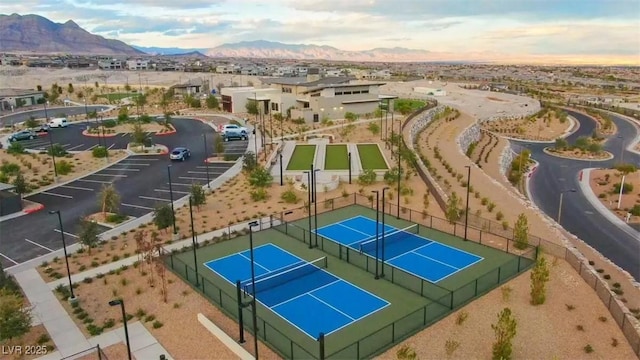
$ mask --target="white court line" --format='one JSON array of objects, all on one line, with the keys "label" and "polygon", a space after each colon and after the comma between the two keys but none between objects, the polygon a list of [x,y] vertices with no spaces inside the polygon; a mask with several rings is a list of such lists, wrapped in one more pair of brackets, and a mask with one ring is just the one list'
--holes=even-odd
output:
[{"label": "white court line", "polygon": [[108,184],[112,184],[114,182],[110,181],[102,181],[86,179],[79,179],[75,181],[78,181],[94,183]]},{"label": "white court line", "polygon": [[88,148],[87,149],[87,150],[91,150],[98,146],[99,145],[95,144],[94,145]]},{"label": "white court line", "polygon": [[77,148],[84,146],[84,144],[79,144],[81,145],[77,145],[66,150],[71,151]]},{"label": "white court line", "polygon": [[110,174],[101,174],[95,173],[88,176],[98,176],[115,177],[127,177],[127,175]]},{"label": "white court line", "polygon": [[16,265],[18,265],[18,262],[17,262],[5,255],[1,253],[0,252],[0,256],[6,259]]},{"label": "white court line", "polygon": [[154,210],[154,208],[147,207],[143,206],[135,205],[131,204],[121,203],[122,207],[123,206],[129,207],[142,209],[149,210]]},{"label": "white court line", "polygon": [[32,244],[47,250],[51,252],[53,252],[55,251],[45,246],[38,243],[25,238],[25,242],[26,241]]},{"label": "white court line", "polygon": [[106,168],[101,171],[140,171],[140,169],[130,168]]},{"label": "white court line", "polygon": [[[267,268],[254,261],[254,264],[264,269],[268,272],[270,272],[271,271]],[[243,257],[251,262],[251,259],[247,257],[240,252],[236,254],[241,255],[239,256]]]},{"label": "white court line", "polygon": [[271,309],[274,309],[279,306],[292,301],[308,294],[311,295],[311,292],[330,286],[338,282],[342,281],[341,279],[337,279],[327,284],[321,286],[312,290],[283,301],[277,304],[272,306]]},{"label": "white court line", "polygon": [[153,197],[142,196],[138,196],[139,198],[144,199],[160,201],[167,202],[171,202],[171,200],[169,199],[165,199]]},{"label": "white court line", "polygon": [[359,230],[343,224],[341,222],[339,223],[335,223],[338,225],[351,230],[362,234],[367,236],[367,238],[372,237],[372,236],[375,237],[375,234],[372,235],[370,234]]},{"label": "white court line", "polygon": [[[312,297],[322,303],[326,306],[330,308],[343,315],[352,320],[352,322],[356,320],[352,317],[333,306],[319,298],[315,296],[311,293],[307,294]],[[336,281],[340,281],[342,280],[338,280]]]},{"label": "white court line", "polygon": [[405,252],[394,257],[387,259],[385,259],[385,262],[389,262],[403,256],[407,254],[426,247],[429,246],[435,242],[433,240],[432,242],[411,250],[412,251]]},{"label": "white court line", "polygon": [[432,258],[428,256],[426,256],[416,252],[415,249],[411,252],[417,255],[430,260],[436,262],[453,269],[455,270],[459,270],[460,269],[456,267],[438,260]]},{"label": "white court line", "polygon": [[[69,233],[65,231],[64,234],[75,238],[79,238],[79,236],[75,235],[76,234]],[[53,231],[60,233],[60,230],[58,229],[54,229]]]},{"label": "white court line", "polygon": [[154,191],[159,192],[169,193],[171,192],[179,194],[190,194],[190,192],[181,191],[173,190],[172,191],[161,189],[154,189]]},{"label": "white court line", "polygon": [[199,180],[206,180],[204,181],[208,180],[206,178],[192,177],[179,177],[180,179],[184,179]]},{"label": "white court line", "polygon": [[80,187],[68,185],[60,185],[60,187],[65,188],[73,189],[77,190],[92,191],[97,191],[95,190],[90,188]]},{"label": "white court line", "polygon": [[64,198],[73,199],[73,196],[66,195],[54,193],[46,192],[42,192],[39,194],[43,194],[47,195],[60,197]]}]

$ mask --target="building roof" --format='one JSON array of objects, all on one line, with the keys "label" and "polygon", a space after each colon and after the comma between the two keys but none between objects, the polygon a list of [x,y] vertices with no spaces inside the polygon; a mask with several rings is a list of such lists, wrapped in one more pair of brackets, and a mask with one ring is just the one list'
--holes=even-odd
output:
[{"label": "building roof", "polygon": [[14,189],[15,187],[14,185],[5,183],[0,183],[0,191],[6,191]]},{"label": "building roof", "polygon": [[348,87],[371,86],[380,86],[385,85],[385,83],[379,82],[357,82],[355,83],[343,83],[333,84],[335,83],[327,84],[323,84],[310,88],[303,92],[303,93],[307,93],[320,90],[327,88],[341,88]]},{"label": "building roof", "polygon": [[40,91],[29,89],[20,89],[10,88],[6,88],[4,89],[0,89],[0,98],[5,97],[16,97],[32,95],[37,94],[43,94],[44,92],[45,91]]},{"label": "building roof", "polygon": [[325,77],[315,81],[308,81],[306,76],[304,77],[291,77],[269,78],[261,78],[260,81],[264,84],[294,85],[301,86],[310,87],[317,86],[323,84],[338,84],[348,82],[355,79],[355,77]]}]

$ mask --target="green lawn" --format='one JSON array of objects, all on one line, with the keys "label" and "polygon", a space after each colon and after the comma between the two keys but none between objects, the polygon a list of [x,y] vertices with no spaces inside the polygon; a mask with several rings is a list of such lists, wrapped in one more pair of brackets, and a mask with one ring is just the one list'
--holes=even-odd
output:
[{"label": "green lawn", "polygon": [[409,99],[398,99],[394,101],[394,109],[404,115],[409,114],[425,106],[425,102],[421,100]]},{"label": "green lawn", "polygon": [[287,166],[287,170],[310,170],[310,165],[314,162],[316,147],[316,145],[296,145],[296,146]]},{"label": "green lawn", "polygon": [[109,101],[116,101],[120,100],[124,98],[132,97],[136,97],[140,94],[136,93],[112,93],[108,94],[105,94],[97,95],[98,98],[104,98],[108,100]]},{"label": "green lawn", "polygon": [[379,146],[376,144],[358,144],[357,147],[361,163],[363,169],[367,170],[368,169],[375,170],[388,169],[386,162],[383,155],[380,150]]},{"label": "green lawn", "polygon": [[335,145],[326,145],[325,163],[324,168],[326,170],[348,170],[349,166],[348,159],[348,152],[347,145],[343,144],[339,144]]}]

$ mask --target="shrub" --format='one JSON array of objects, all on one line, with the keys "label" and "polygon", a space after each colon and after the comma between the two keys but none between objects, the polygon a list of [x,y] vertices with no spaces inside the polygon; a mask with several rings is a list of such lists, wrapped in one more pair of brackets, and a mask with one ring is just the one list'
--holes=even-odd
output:
[{"label": "shrub", "polygon": [[67,155],[67,152],[62,145],[61,145],[57,143],[52,146],[53,147],[48,148],[47,153],[47,154],[51,156],[52,155],[57,157],[61,157]]},{"label": "shrub", "polygon": [[369,169],[365,169],[361,175],[359,175],[358,180],[359,184],[360,184],[364,186],[373,184],[376,180],[376,174],[373,170]]},{"label": "shrub", "polygon": [[23,145],[17,142],[12,142],[7,149],[7,153],[10,154],[16,155],[19,154],[23,154],[26,152]]},{"label": "shrub", "polygon": [[60,161],[56,163],[56,169],[58,174],[61,175],[66,175],[70,173],[73,169],[74,165],[65,160],[60,160]]},{"label": "shrub", "polygon": [[42,345],[45,344],[51,340],[48,334],[41,334],[36,341],[38,345]]},{"label": "shrub", "polygon": [[[102,126],[103,126],[106,128],[113,128],[117,125],[117,121],[113,119],[106,119],[101,122]],[[120,120],[120,117],[119,118]]]},{"label": "shrub", "polygon": [[123,214],[110,214],[106,216],[106,222],[118,224],[121,223],[127,219],[127,216]]},{"label": "shrub", "polygon": [[592,353],[594,351],[593,347],[589,344],[587,344],[584,348],[585,353]]},{"label": "shrub", "polygon": [[258,201],[265,200],[269,197],[267,192],[266,189],[261,187],[251,191],[250,192],[251,199],[254,201]]},{"label": "shrub", "polygon": [[575,309],[575,306],[571,304],[565,304],[566,307],[568,311],[571,311]]},{"label": "shrub", "polygon": [[18,164],[10,162],[4,162],[0,167],[0,172],[1,172],[9,176],[13,176],[17,175],[20,171],[20,167]]},{"label": "shrub", "polygon": [[144,319],[145,323],[146,322],[154,321],[155,320],[155,316],[153,315],[147,315]]},{"label": "shrub", "polygon": [[[622,187],[622,193],[625,194],[632,192],[634,188],[632,183],[624,183],[624,184]],[[615,194],[619,194],[621,189],[621,183],[615,183],[614,186],[613,193]]]},{"label": "shrub", "polygon": [[496,220],[500,221],[501,220],[504,218],[504,214],[500,211],[499,210],[496,214]]},{"label": "shrub", "polygon": [[103,328],[106,329],[113,327],[115,324],[115,320],[112,318],[110,318],[106,320],[103,325]]},{"label": "shrub", "polygon": [[153,326],[154,329],[158,329],[162,327],[163,325],[163,323],[157,320],[155,321],[154,321],[152,326]]},{"label": "shrub", "polygon": [[282,193],[281,198],[284,202],[290,204],[294,204],[298,203],[300,199],[299,198],[293,189],[289,188],[291,189],[289,189]]},{"label": "shrub", "polygon": [[108,153],[108,151],[106,147],[102,146],[97,146],[99,147],[95,147],[92,151],[92,156],[96,158],[103,158],[107,157]]},{"label": "shrub", "polygon": [[469,315],[466,311],[463,310],[459,312],[456,318],[456,323],[457,325],[461,325],[465,322]]}]

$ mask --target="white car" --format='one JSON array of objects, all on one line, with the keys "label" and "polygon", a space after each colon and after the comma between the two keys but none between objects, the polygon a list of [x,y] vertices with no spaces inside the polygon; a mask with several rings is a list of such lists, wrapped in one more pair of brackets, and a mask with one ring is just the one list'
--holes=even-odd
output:
[{"label": "white car", "polygon": [[248,138],[248,130],[244,127],[242,127],[236,124],[225,124],[220,127],[220,132],[224,140],[227,141],[234,138],[245,140]]}]

